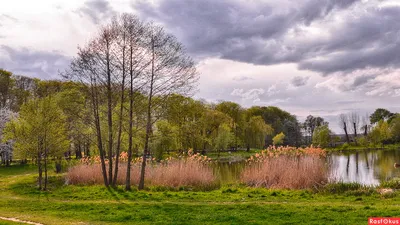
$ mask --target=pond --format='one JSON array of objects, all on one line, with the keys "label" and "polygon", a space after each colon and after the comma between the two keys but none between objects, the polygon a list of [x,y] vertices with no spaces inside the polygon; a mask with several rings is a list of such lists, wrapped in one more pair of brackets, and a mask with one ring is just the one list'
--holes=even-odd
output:
[{"label": "pond", "polygon": [[[393,163],[400,163],[400,149],[396,150],[366,150],[348,153],[331,153],[327,158],[327,162],[330,166],[330,178],[337,181],[348,182],[355,182],[367,185],[377,185],[381,182],[395,177],[400,177],[400,168],[395,168]],[[226,161],[217,163],[214,167],[214,173],[218,176],[221,183],[225,184],[234,182],[238,180],[242,171],[245,166],[245,161],[236,159],[232,162]]]}]

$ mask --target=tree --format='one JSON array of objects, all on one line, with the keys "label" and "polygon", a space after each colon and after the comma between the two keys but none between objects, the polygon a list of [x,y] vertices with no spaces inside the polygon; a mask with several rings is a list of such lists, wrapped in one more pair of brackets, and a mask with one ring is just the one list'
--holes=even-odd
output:
[{"label": "tree", "polygon": [[285,137],[285,134],[282,132],[278,134],[273,138],[273,145],[282,145]]},{"label": "tree", "polygon": [[313,139],[312,143],[315,145],[325,148],[326,147],[330,144],[332,132],[330,130],[327,125],[323,125],[316,128],[313,135]]},{"label": "tree", "polygon": [[177,143],[177,127],[173,126],[165,120],[161,120],[156,123],[156,130],[153,138],[152,143],[153,148],[155,151],[156,158],[160,160],[163,158],[163,154],[168,151],[172,149],[176,149]]},{"label": "tree", "polygon": [[220,151],[223,150],[227,149],[228,146],[234,141],[234,137],[228,124],[222,124],[218,129],[217,135],[214,141],[213,146],[216,151],[218,151],[218,158],[220,155]]},{"label": "tree", "polygon": [[302,138],[301,127],[302,127],[297,118],[296,118],[292,120],[288,119],[284,120],[283,125],[283,131],[286,137],[285,136],[284,144],[287,145],[292,146],[296,146],[298,147],[302,142]]},{"label": "tree", "polygon": [[394,114],[387,110],[388,109],[379,108],[375,110],[373,114],[370,115],[370,122],[371,124],[375,124],[382,120],[386,121],[390,119]]},{"label": "tree", "polygon": [[359,127],[360,119],[360,117],[358,113],[356,112],[352,112],[350,115],[350,122],[352,126],[352,128],[354,135],[354,141],[357,146],[357,131]]},{"label": "tree", "polygon": [[228,115],[232,118],[232,121],[231,128],[234,133],[234,150],[236,150],[238,145],[239,130],[241,125],[243,124],[243,110],[239,104],[232,102],[222,102],[218,104],[217,103],[216,110],[217,110],[222,112]]},{"label": "tree", "polygon": [[8,71],[1,69],[0,70],[0,109],[3,108],[5,108],[9,102],[14,82],[12,78],[12,73]]},{"label": "tree", "polygon": [[273,129],[270,125],[266,124],[262,117],[260,116],[253,116],[246,122],[244,130],[244,141],[246,145],[248,152],[250,149],[250,147],[261,148],[264,146],[265,140],[266,135],[272,135],[273,131]]},{"label": "tree", "polygon": [[348,116],[344,114],[340,114],[339,117],[339,125],[344,131],[346,137],[346,141],[349,145],[350,142],[350,139],[348,133]]},{"label": "tree", "polygon": [[374,145],[381,144],[383,145],[385,142],[389,140],[392,136],[391,130],[390,130],[388,122],[382,120],[378,122],[378,123],[372,130],[369,135],[369,139]]},{"label": "tree", "polygon": [[[36,158],[38,167],[38,171],[39,177],[38,182],[40,190],[46,190],[48,181],[47,166],[49,157],[59,157],[65,152],[66,152],[69,146],[69,141],[67,136],[66,119],[62,111],[58,106],[54,98],[48,97],[41,99],[35,99],[29,101],[21,107],[19,117],[13,120],[6,125],[4,136],[6,140],[15,140],[15,154],[23,158]],[[43,173],[44,168],[44,186],[42,185]]]},{"label": "tree", "polygon": [[325,125],[328,125],[328,123],[324,121],[324,119],[320,117],[315,117],[311,115],[308,115],[304,123],[304,127],[306,131],[307,132],[308,132],[310,138],[310,142],[311,142],[313,137],[314,131],[317,127]]},{"label": "tree", "polygon": [[17,116],[18,115],[7,108],[0,108],[0,156],[3,164],[6,164],[6,167],[10,165],[11,158],[13,154],[12,149],[12,140],[6,141],[4,140],[5,144],[1,144],[1,143],[3,139],[3,130],[8,122]]},{"label": "tree", "polygon": [[392,120],[390,124],[390,128],[391,134],[393,138],[396,142],[399,142],[400,140],[400,115],[396,115]]}]

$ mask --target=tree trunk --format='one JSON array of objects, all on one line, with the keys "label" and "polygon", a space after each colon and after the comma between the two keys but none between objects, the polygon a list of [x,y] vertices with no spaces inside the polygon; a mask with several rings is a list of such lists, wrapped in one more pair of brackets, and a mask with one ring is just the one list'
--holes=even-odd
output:
[{"label": "tree trunk", "polygon": [[115,169],[113,182],[113,186],[116,186],[118,173],[118,168],[120,151],[121,141],[122,128],[123,112],[125,97],[125,34],[124,37],[124,44],[122,56],[122,76],[121,95],[121,103],[119,115],[119,120],[118,129],[119,127],[118,134],[117,143],[116,154]]},{"label": "tree trunk", "polygon": [[155,58],[154,45],[154,40],[153,36],[151,41],[152,49],[152,53],[151,70],[150,91],[148,99],[147,117],[147,121],[146,132],[144,149],[142,165],[141,169],[140,180],[138,189],[140,190],[144,189],[145,170],[146,164],[146,158],[148,153],[149,145],[149,141],[151,129],[151,117],[152,99],[153,95],[154,75],[154,62]]},{"label": "tree trunk", "polygon": [[364,125],[364,136],[367,136],[368,135],[367,130],[368,132],[368,125]]},{"label": "tree trunk", "polygon": [[112,107],[112,96],[111,79],[110,58],[110,44],[108,39],[106,40],[106,44],[107,48],[106,51],[107,81],[107,110],[108,132],[108,161],[109,159],[108,166],[108,170],[109,168],[108,174],[109,184],[112,184],[113,180],[113,132]]},{"label": "tree trunk", "polygon": [[41,151],[38,151],[37,161],[38,167],[38,176],[39,174],[38,178],[39,190],[42,190],[42,171],[41,156]]},{"label": "tree trunk", "polygon": [[354,132],[355,137],[354,135],[354,141],[357,146],[357,127],[355,121],[353,124]]},{"label": "tree trunk", "polygon": [[[249,152],[250,150],[250,146],[251,145],[247,144],[247,150],[245,151]],[[259,147],[258,145],[257,147]]]},{"label": "tree trunk", "polygon": [[[101,163],[102,173],[105,186],[108,187],[109,185],[107,177],[105,162],[105,157],[102,139],[101,131],[101,127],[99,115],[99,110],[97,94],[95,87],[94,88],[92,84],[91,91],[92,99],[93,111],[95,122],[97,141],[97,145],[99,150]],[[94,83],[96,83],[95,80]]]},{"label": "tree trunk", "polygon": [[128,160],[127,165],[126,180],[125,189],[127,190],[131,190],[131,181],[130,179],[132,155],[133,141],[133,90],[133,53],[132,44],[131,42],[130,53],[130,84],[129,101],[130,99],[129,108],[129,128],[128,132],[129,136],[128,153]]},{"label": "tree trunk", "polygon": [[349,136],[347,130],[347,126],[345,122],[343,124],[345,125],[343,126],[344,128],[343,127],[346,137],[346,139],[347,143],[351,143],[350,142]]},{"label": "tree trunk", "polygon": [[45,148],[44,163],[44,171],[45,175],[44,184],[44,190],[47,190],[48,176],[47,170],[47,166],[48,152],[47,147]]}]

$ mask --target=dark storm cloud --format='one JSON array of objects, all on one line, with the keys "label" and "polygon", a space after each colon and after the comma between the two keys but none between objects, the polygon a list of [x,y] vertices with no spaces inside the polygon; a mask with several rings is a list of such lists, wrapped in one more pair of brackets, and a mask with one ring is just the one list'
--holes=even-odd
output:
[{"label": "dark storm cloud", "polygon": [[373,75],[368,75],[364,76],[360,76],[355,78],[353,82],[353,85],[352,86],[356,88],[357,87],[364,85],[369,82],[369,81],[374,79],[377,76]]},{"label": "dark storm cloud", "polygon": [[6,46],[0,46],[0,67],[11,71],[16,74],[27,75],[46,79],[58,77],[59,71],[66,69],[70,62],[70,58],[65,56],[58,52],[54,51],[55,52],[38,51],[30,50],[25,48],[17,49]]},{"label": "dark storm cloud", "polygon": [[98,24],[103,20],[107,19],[111,17],[116,13],[113,9],[110,4],[107,0],[88,0],[84,2],[84,4],[78,11],[79,14],[84,16],[88,16],[93,22],[93,23]]},{"label": "dark storm cloud", "polygon": [[[144,18],[150,18],[162,23],[181,40],[187,46],[189,51],[197,55],[220,56],[221,58],[263,65],[282,63],[297,63],[300,69],[316,71],[326,75],[337,72],[347,73],[352,71],[373,68],[400,68],[400,7],[396,5],[378,6],[382,1],[371,1],[367,3],[356,0],[305,0],[282,2],[278,5],[263,1],[233,1],[223,0],[219,1],[209,0],[196,1],[160,0],[153,4],[148,1],[139,1],[132,4],[136,11]],[[308,37],[300,27],[314,26],[316,22],[320,22],[328,35],[321,37],[310,35],[309,42],[297,38],[297,34]],[[340,15],[342,20],[332,25],[333,15]],[[292,35],[288,36],[289,31]]]},{"label": "dark storm cloud", "polygon": [[309,79],[309,77],[306,77],[296,76],[292,78],[291,83],[294,87],[300,87],[306,85]]}]

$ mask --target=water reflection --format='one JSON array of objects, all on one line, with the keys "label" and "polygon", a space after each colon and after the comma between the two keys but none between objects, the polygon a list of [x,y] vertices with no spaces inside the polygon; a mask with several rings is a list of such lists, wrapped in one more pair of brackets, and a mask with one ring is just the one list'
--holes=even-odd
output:
[{"label": "water reflection", "polygon": [[[400,149],[398,150],[368,150],[344,154],[342,153],[333,153],[327,157],[327,161],[330,166],[330,176],[332,180],[347,182],[356,182],[368,185],[376,185],[385,180],[395,177],[400,177],[400,168],[394,168],[394,163],[400,163]],[[222,184],[237,182],[245,165],[244,161],[236,161],[234,162],[220,162],[214,165],[214,173],[219,179]]]},{"label": "water reflection", "polygon": [[356,182],[368,185],[376,185],[383,181],[391,178],[400,176],[400,169],[394,167],[394,163],[400,162],[400,150],[374,150],[368,151],[367,150],[354,153],[350,153],[345,155],[337,153],[329,156],[328,160],[331,166],[331,178],[332,178],[338,181],[349,182]]}]

